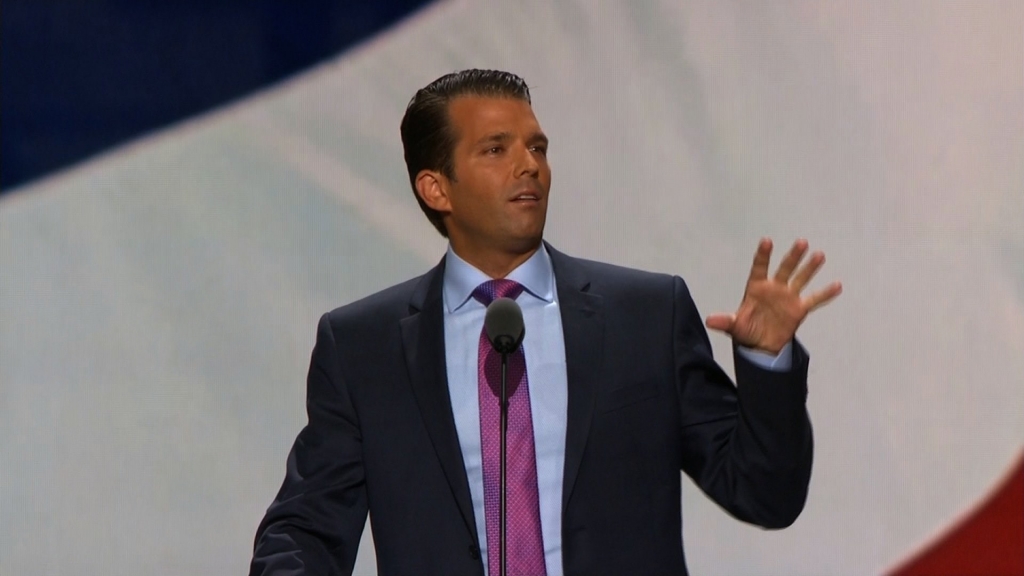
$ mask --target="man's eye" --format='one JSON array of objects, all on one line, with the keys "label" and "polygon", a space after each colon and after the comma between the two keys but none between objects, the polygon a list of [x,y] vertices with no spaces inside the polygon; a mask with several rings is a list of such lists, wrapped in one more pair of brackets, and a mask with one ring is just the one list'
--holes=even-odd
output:
[{"label": "man's eye", "polygon": [[487,148],[487,153],[492,154],[497,154],[501,152],[503,148],[495,146],[497,147],[492,147],[488,149]]},{"label": "man's eye", "polygon": [[535,146],[531,149],[534,151],[546,156],[547,152],[547,147],[543,146]]}]

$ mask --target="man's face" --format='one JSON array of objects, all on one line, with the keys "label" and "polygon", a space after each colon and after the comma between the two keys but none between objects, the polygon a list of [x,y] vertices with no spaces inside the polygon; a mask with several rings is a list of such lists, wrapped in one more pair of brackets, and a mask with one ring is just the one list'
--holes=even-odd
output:
[{"label": "man's face", "polygon": [[449,120],[456,136],[456,144],[453,151],[454,180],[444,179],[447,196],[446,224],[453,246],[470,250],[497,250],[514,253],[523,253],[537,247],[540,243],[545,222],[551,175],[547,159],[548,142],[528,102],[513,98],[458,97],[449,104]]}]

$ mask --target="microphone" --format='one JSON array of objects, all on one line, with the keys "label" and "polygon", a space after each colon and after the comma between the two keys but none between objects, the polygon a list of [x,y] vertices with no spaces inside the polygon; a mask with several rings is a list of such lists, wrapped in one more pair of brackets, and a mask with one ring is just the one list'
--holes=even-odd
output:
[{"label": "microphone", "polygon": [[512,353],[520,346],[525,335],[525,328],[521,308],[515,301],[509,298],[497,298],[487,307],[484,325],[487,336],[494,349],[500,354],[505,355]]},{"label": "microphone", "polygon": [[499,526],[499,576],[507,576],[507,439],[508,417],[508,356],[519,348],[525,335],[525,328],[521,307],[511,298],[498,298],[491,302],[486,311],[484,325],[484,330],[494,350],[501,355],[501,369],[500,390],[498,395],[500,410],[500,456],[499,475],[500,479]]}]

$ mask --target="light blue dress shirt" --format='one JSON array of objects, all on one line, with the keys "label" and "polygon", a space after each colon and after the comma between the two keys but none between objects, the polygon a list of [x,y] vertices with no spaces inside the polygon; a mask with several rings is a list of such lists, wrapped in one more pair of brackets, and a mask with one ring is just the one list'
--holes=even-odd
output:
[{"label": "light blue dress shirt", "polygon": [[[543,245],[535,254],[505,277],[524,285],[525,291],[516,299],[523,312],[525,328],[523,347],[526,363],[536,450],[540,515],[547,576],[562,576],[561,535],[561,508],[567,412],[567,383],[564,339],[552,263]],[[443,293],[445,346],[448,383],[455,423],[469,483],[483,564],[487,574],[488,552],[486,537],[478,387],[478,348],[486,307],[471,296],[474,289],[491,278],[462,259],[449,246],[446,256]],[[743,348],[738,351],[755,364],[768,369],[784,371],[791,367],[791,343],[776,356]]]}]

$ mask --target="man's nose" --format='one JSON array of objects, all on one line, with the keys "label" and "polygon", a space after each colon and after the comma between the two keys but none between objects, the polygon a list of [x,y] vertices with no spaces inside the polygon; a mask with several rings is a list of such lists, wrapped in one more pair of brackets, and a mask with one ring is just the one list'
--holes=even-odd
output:
[{"label": "man's nose", "polygon": [[516,176],[519,177],[526,175],[536,177],[539,173],[540,165],[533,152],[529,147],[525,146],[520,148],[520,153],[518,154]]}]

